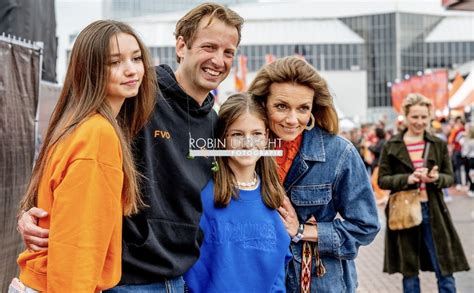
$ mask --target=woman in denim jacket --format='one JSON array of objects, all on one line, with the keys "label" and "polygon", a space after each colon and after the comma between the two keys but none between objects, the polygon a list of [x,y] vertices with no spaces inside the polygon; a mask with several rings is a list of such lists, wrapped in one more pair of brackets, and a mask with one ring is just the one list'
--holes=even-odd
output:
[{"label": "woman in denim jacket", "polygon": [[265,66],[260,70],[249,88],[249,92],[266,107],[271,129],[276,138],[281,140],[281,144],[277,143],[277,148],[283,149],[283,157],[277,157],[280,179],[283,183],[288,196],[279,211],[292,241],[291,248],[293,259],[288,266],[286,287],[289,292],[355,292],[357,285],[357,275],[354,261],[360,245],[368,245],[375,237],[380,228],[374,197],[367,172],[359,154],[350,142],[336,135],[338,131],[338,119],[333,102],[326,83],[311,65],[298,57],[285,57]]}]

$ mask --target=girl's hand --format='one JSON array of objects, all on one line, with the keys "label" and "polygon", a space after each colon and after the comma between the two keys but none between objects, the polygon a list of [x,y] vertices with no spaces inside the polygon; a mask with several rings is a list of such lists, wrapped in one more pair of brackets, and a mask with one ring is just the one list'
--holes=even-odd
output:
[{"label": "girl's hand", "polygon": [[284,200],[281,207],[278,208],[278,211],[287,231],[291,238],[293,238],[297,233],[299,222],[295,210],[291,204],[290,200],[285,196]]}]

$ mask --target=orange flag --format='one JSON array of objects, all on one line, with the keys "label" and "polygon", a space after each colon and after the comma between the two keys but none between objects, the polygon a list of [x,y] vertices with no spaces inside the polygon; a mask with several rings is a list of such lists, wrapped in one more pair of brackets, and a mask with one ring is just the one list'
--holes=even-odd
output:
[{"label": "orange flag", "polygon": [[243,92],[244,90],[244,83],[243,81],[239,76],[237,67],[234,72],[234,87],[235,91],[239,92]]},{"label": "orange flag", "polygon": [[244,55],[239,55],[238,58],[238,65],[235,69],[234,76],[234,86],[236,91],[241,92],[245,91],[247,86],[246,85],[247,65],[247,57]]}]

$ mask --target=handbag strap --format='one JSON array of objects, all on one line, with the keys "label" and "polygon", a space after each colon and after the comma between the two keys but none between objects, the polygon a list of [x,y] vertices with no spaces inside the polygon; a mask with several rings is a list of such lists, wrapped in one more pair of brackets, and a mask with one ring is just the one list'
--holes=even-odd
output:
[{"label": "handbag strap", "polygon": [[[423,152],[423,167],[427,167],[428,153],[429,155],[430,144],[427,140],[425,143],[425,146]],[[420,192],[421,183],[417,183],[417,188],[419,194]]]},{"label": "handbag strap", "polygon": [[430,143],[426,141],[423,155],[423,167],[427,167],[428,154],[429,152],[430,147]]}]

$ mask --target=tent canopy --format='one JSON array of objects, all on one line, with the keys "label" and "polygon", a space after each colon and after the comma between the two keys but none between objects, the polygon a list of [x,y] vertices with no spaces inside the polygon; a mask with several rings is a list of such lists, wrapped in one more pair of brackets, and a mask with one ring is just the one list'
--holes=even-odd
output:
[{"label": "tent canopy", "polygon": [[449,108],[453,109],[454,108],[464,107],[465,106],[470,104],[474,102],[474,68],[472,68],[469,75],[468,76],[460,87],[449,100]]},{"label": "tent canopy", "polygon": [[354,123],[351,119],[347,118],[343,118],[339,120],[340,131],[344,132],[348,132],[352,130],[357,127],[356,123]]}]

